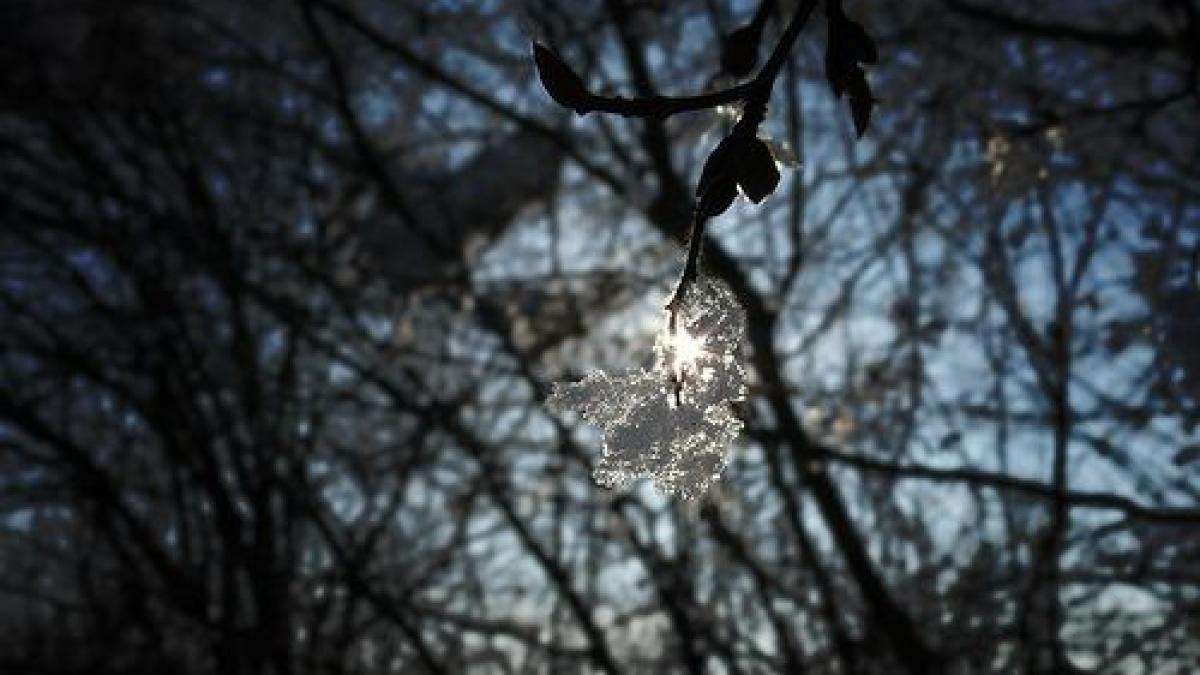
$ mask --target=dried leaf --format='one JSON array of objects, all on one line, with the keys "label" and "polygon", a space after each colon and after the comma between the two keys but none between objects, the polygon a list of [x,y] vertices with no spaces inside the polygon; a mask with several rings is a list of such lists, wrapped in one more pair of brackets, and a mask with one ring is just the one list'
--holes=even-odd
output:
[{"label": "dried leaf", "polygon": [[714,184],[731,179],[733,172],[732,168],[735,163],[738,152],[738,146],[741,141],[737,134],[730,134],[723,139],[707,158],[697,185],[696,194],[699,197],[703,196]]},{"label": "dried leaf", "polygon": [[555,102],[576,112],[581,115],[588,111],[588,104],[594,97],[587,89],[581,78],[572,71],[562,58],[549,48],[535,42],[533,48],[535,61],[540,79],[547,92]]},{"label": "dried leaf", "polygon": [[849,98],[853,118],[858,138],[862,137],[867,129],[875,100],[872,95],[864,75],[859,69],[860,76],[850,81]]},{"label": "dried leaf", "polygon": [[858,137],[862,137],[868,125],[875,100],[861,65],[878,63],[878,51],[873,41],[860,24],[846,17],[835,3],[829,14],[829,30],[825,61],[826,75],[835,96],[848,95],[853,119]]},{"label": "dried leaf", "polygon": [[758,138],[751,138],[745,146],[739,168],[738,183],[741,187],[743,192],[750,201],[756,204],[760,203],[774,191],[780,179],[780,174],[776,166],[775,160],[766,144]]},{"label": "dried leaf", "polygon": [[775,0],[760,0],[759,5],[751,21],[722,38],[721,49],[721,60],[722,72],[739,78],[749,75],[757,64],[763,30],[771,13],[776,10]]},{"label": "dried leaf", "polygon": [[760,26],[754,23],[750,23],[730,33],[722,38],[721,47],[721,64],[722,72],[737,77],[744,77],[750,74],[757,64],[762,31]]},{"label": "dried leaf", "polygon": [[702,170],[696,191],[699,212],[708,217],[715,217],[727,210],[736,196],[737,186],[736,168],[744,139],[741,134],[732,133],[723,139],[708,157]]},{"label": "dried leaf", "polygon": [[737,183],[731,178],[726,178],[713,183],[700,195],[697,206],[698,211],[706,217],[711,218],[725,212],[731,205],[737,194]]},{"label": "dried leaf", "polygon": [[777,188],[780,177],[774,158],[766,144],[743,129],[735,127],[734,131],[722,141],[707,159],[697,186],[700,213],[711,218],[727,210],[736,195],[738,185],[752,203],[759,203]]},{"label": "dried leaf", "polygon": [[862,25],[842,15],[842,21],[843,39],[847,50],[854,58],[857,63],[868,64],[878,64],[878,51],[873,41],[866,32]]}]

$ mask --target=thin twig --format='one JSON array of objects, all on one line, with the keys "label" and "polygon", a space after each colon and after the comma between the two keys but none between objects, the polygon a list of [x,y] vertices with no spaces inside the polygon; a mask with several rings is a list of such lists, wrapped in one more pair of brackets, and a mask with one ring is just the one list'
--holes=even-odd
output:
[{"label": "thin twig", "polygon": [[795,41],[818,1],[808,0],[799,7],[764,66],[754,78],[741,84],[715,92],[689,96],[655,96],[632,98],[620,96],[604,96],[592,94],[573,108],[580,116],[593,112],[604,112],[630,117],[661,119],[683,112],[708,109],[741,101],[749,105],[759,102],[764,106],[775,80]]},{"label": "thin twig", "polygon": [[[799,34],[807,22],[817,4],[817,0],[807,0],[798,8],[764,66],[752,81],[712,95],[682,99],[657,97],[637,100],[621,99],[628,107],[625,112],[614,110],[620,114],[637,114],[628,111],[656,100],[663,104],[670,103],[681,110],[708,107],[739,100],[744,103],[742,115],[734,129],[734,133],[756,134],[758,127],[765,117],[766,107],[774,84]],[[698,209],[694,211],[689,233],[687,258],[682,273],[666,306],[670,330],[675,330],[677,312],[690,286],[699,275],[699,261],[704,239],[704,232],[708,217]],[[697,203],[704,201],[703,193]],[[674,112],[666,112],[665,116]]]}]

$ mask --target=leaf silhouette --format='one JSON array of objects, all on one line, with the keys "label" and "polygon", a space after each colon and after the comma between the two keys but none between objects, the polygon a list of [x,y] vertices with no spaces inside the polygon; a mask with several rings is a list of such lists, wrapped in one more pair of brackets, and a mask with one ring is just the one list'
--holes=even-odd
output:
[{"label": "leaf silhouette", "polygon": [[576,112],[581,115],[589,111],[589,103],[595,98],[587,89],[581,78],[575,74],[560,56],[544,45],[534,43],[533,48],[535,61],[540,79],[547,92],[555,102]]},{"label": "leaf silhouette", "polygon": [[862,137],[867,129],[874,104],[874,99],[864,75],[859,68],[859,76],[851,80],[848,92],[852,115],[858,138]]},{"label": "leaf silhouette", "polygon": [[747,198],[753,203],[758,204],[774,191],[780,179],[780,174],[776,166],[775,160],[766,144],[758,138],[750,138],[744,148],[743,154],[741,158],[738,182]]},{"label": "leaf silhouette", "polygon": [[848,18],[843,14],[841,19],[843,42],[847,51],[856,58],[857,63],[868,64],[878,64],[878,52],[874,43],[861,24]]},{"label": "leaf silhouette", "polygon": [[770,15],[777,9],[775,0],[760,0],[759,6],[750,22],[722,37],[721,46],[721,68],[724,73],[740,78],[749,75],[757,65],[761,40],[766,23]]},{"label": "leaf silhouette", "polygon": [[735,30],[722,38],[721,47],[721,67],[723,72],[736,77],[743,77],[749,75],[757,65],[762,29],[761,24],[751,23]]},{"label": "leaf silhouette", "polygon": [[712,184],[705,191],[700,194],[697,209],[703,216],[711,218],[725,212],[731,205],[737,194],[737,184],[730,178],[726,178]]},{"label": "leaf silhouette", "polygon": [[755,136],[745,127],[739,125],[717,146],[707,159],[697,186],[698,208],[703,215],[712,217],[724,212],[731,205],[739,186],[750,201],[757,204],[773,192],[778,184],[780,177],[774,158],[766,144]]},{"label": "leaf silhouette", "polygon": [[738,162],[741,139],[736,131],[724,138],[707,158],[697,185],[696,194],[699,200],[698,208],[703,215],[710,217],[719,215],[729,208],[736,194],[737,182],[735,168]]},{"label": "leaf silhouette", "polygon": [[844,93],[848,97],[857,134],[861,138],[867,128],[875,101],[861,65],[878,63],[878,51],[873,41],[860,24],[846,17],[840,9],[840,3],[832,3],[829,12],[829,33],[825,60],[826,76],[835,95],[840,98]]}]

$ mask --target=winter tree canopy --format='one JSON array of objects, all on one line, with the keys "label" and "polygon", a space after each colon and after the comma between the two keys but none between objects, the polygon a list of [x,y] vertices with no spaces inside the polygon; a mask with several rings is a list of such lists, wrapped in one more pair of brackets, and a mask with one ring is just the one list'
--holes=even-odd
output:
[{"label": "winter tree canopy", "polygon": [[0,553],[0,672],[297,675],[404,673],[1174,674],[1200,672],[1200,8],[1195,0],[125,0],[8,0],[0,5]]}]

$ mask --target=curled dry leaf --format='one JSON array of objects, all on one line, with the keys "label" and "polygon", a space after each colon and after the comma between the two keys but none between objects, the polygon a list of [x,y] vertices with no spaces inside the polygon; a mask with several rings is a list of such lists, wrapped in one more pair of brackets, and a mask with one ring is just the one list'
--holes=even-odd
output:
[{"label": "curled dry leaf", "polygon": [[863,27],[843,14],[839,3],[831,3],[829,14],[828,38],[825,62],[826,76],[836,97],[847,94],[857,134],[860,138],[867,128],[875,101],[861,65],[878,63],[878,52],[876,46]]},{"label": "curled dry leaf", "polygon": [[770,150],[764,142],[736,125],[733,132],[722,141],[707,159],[697,186],[698,208],[704,216],[713,217],[724,212],[731,204],[739,187],[748,199],[754,203],[759,203],[774,191],[780,179],[780,174]]},{"label": "curled dry leaf", "polygon": [[762,33],[761,26],[755,23],[751,23],[735,30],[722,38],[721,47],[721,68],[724,73],[737,77],[744,77],[750,74],[757,64],[759,48]]}]

